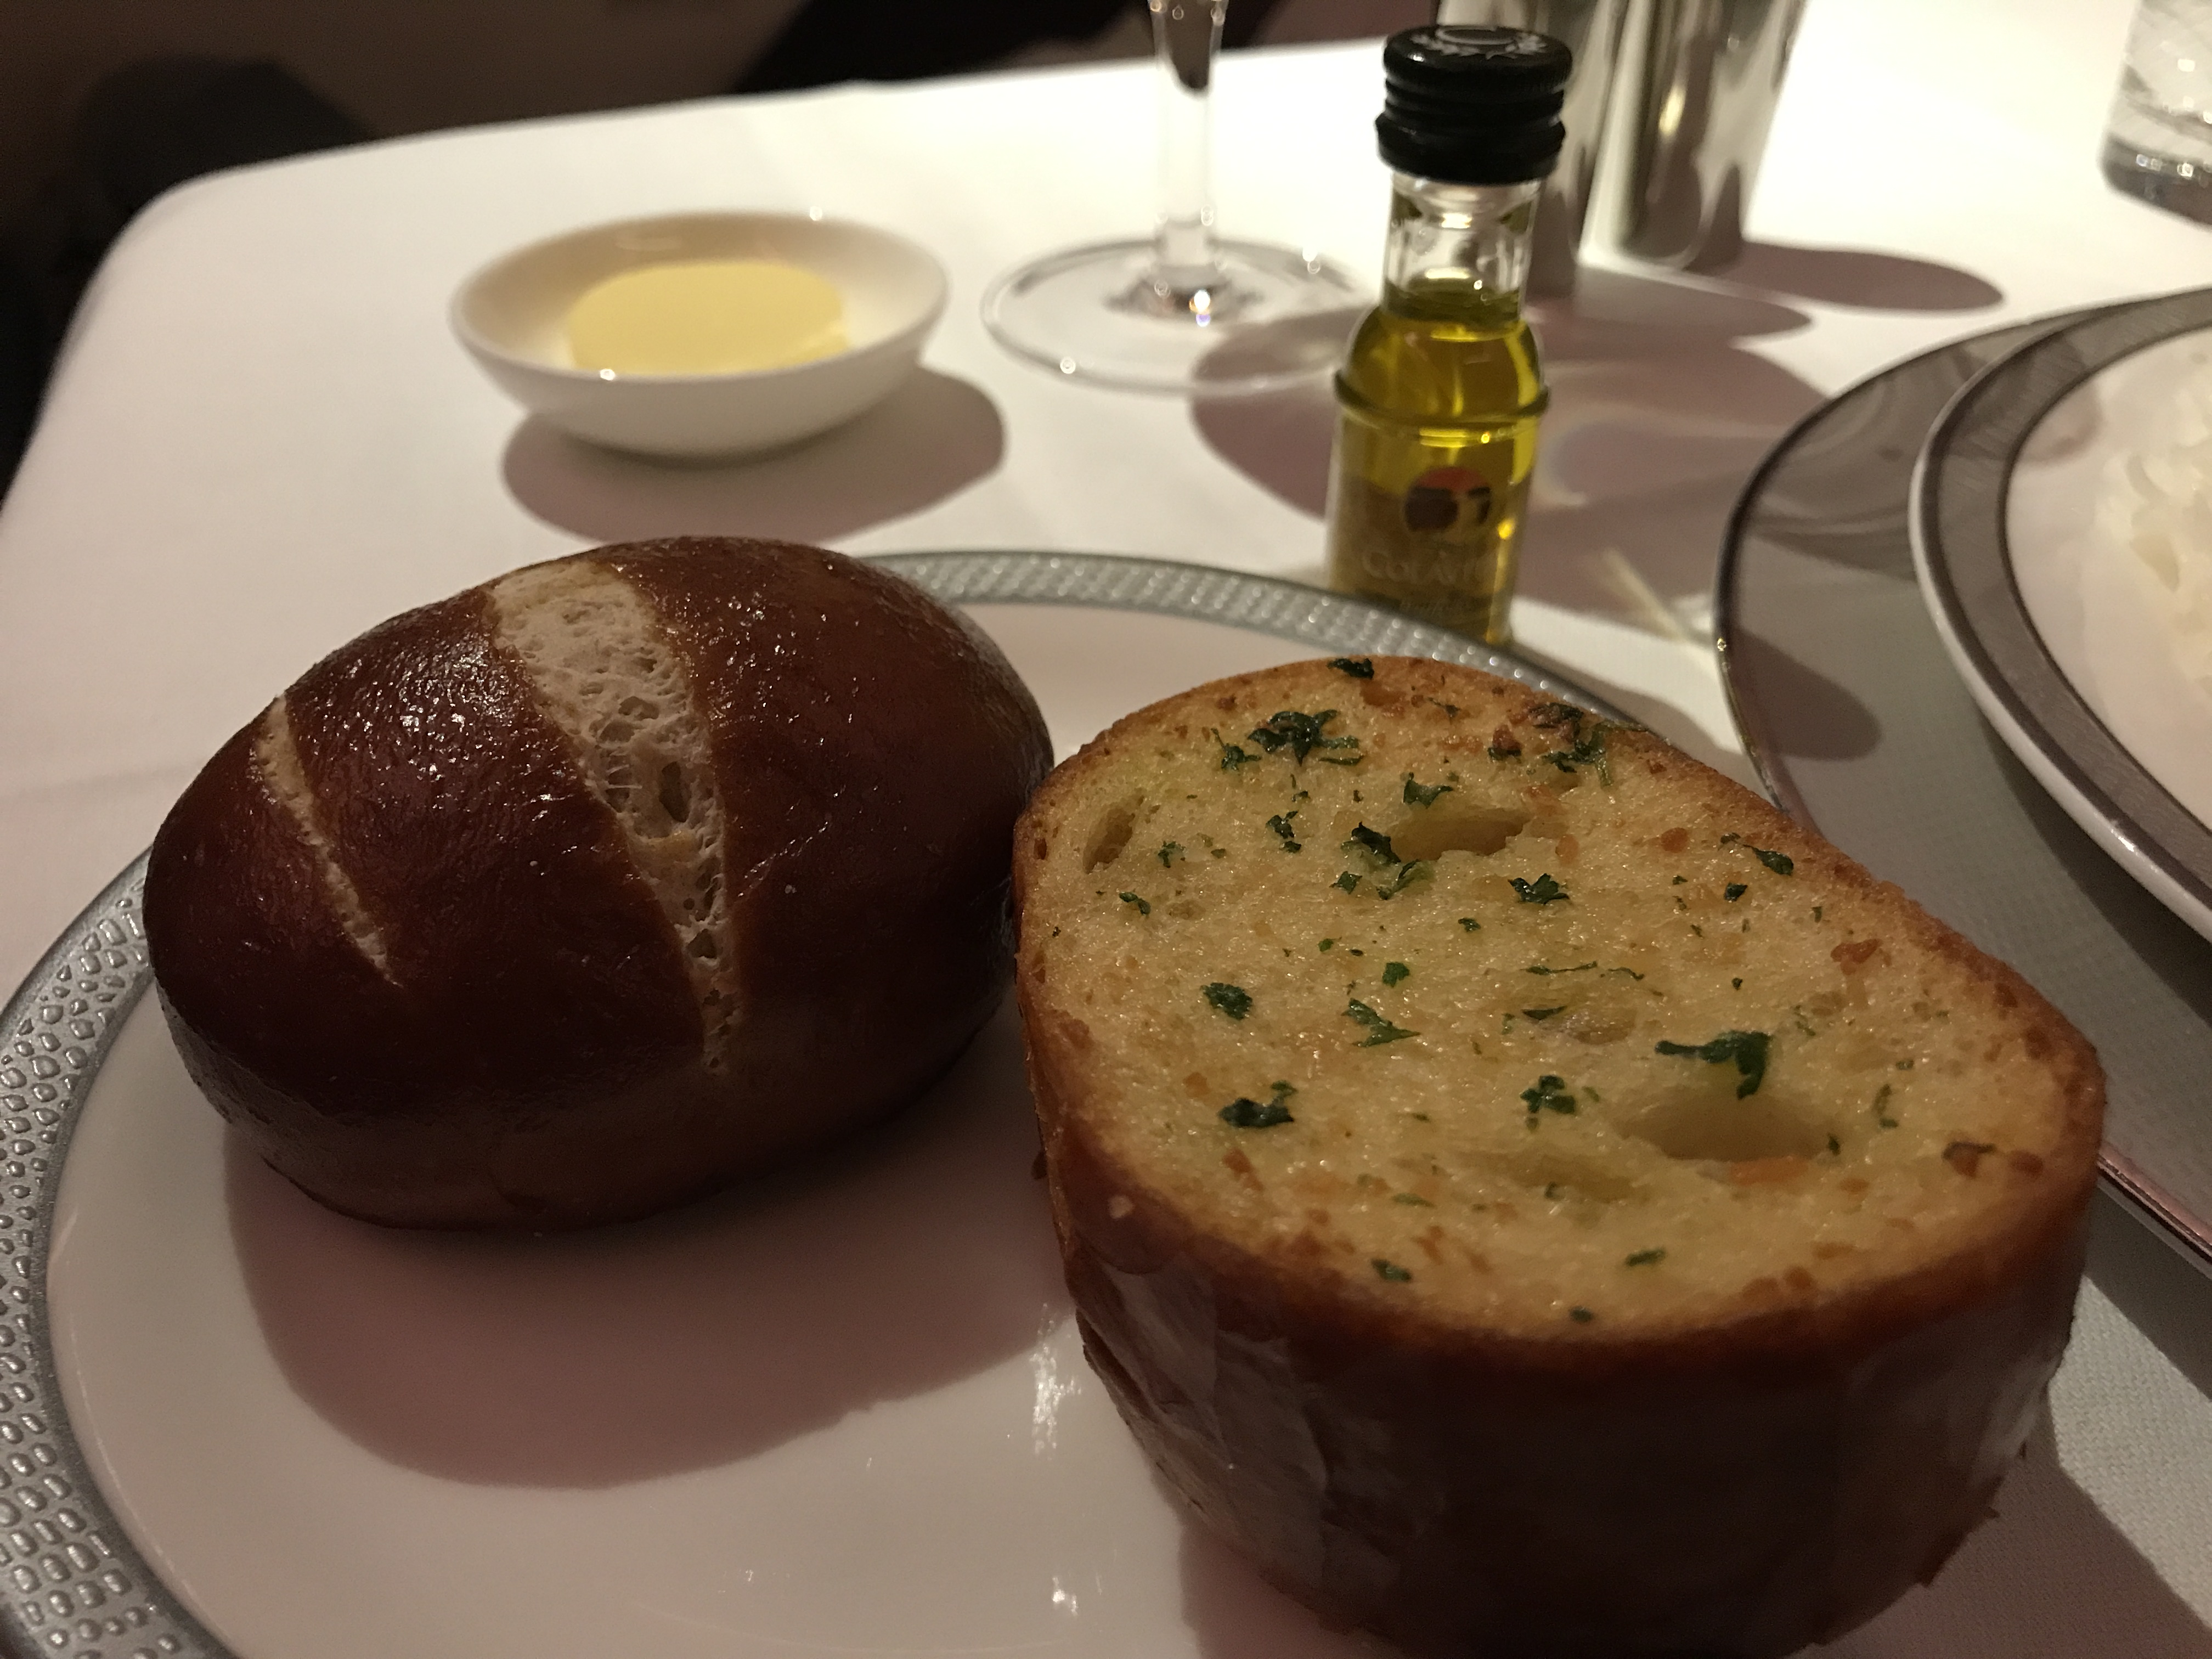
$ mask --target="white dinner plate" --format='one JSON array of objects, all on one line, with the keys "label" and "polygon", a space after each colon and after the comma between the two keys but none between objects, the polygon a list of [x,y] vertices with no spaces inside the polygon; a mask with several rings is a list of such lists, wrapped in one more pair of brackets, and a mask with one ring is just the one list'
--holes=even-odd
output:
[{"label": "white dinner plate", "polygon": [[1946,647],[1978,705],[2007,744],[2069,815],[2144,886],[2207,939],[2212,939],[2212,695],[2186,675],[2141,562],[2101,507],[2114,459],[2170,445],[2177,398],[2185,378],[2212,370],[2212,289],[2105,311],[2033,342],[1965,388],[1930,434],[1915,475],[1911,526],[1917,572]]},{"label": "white dinner plate", "polygon": [[[394,1232],[334,1216],[242,1152],[186,1079],[152,999],[137,913],[143,860],[92,905],[9,1005],[0,1054],[0,1651],[72,1659],[565,1659],[1054,1655],[1056,1659],[1344,1659],[1366,1644],[1327,1631],[1181,1520],[1084,1364],[1058,1272],[1014,1022],[1002,1012],[947,1079],[901,1119],[791,1173],[645,1223],[539,1239]],[[1612,710],[1510,657],[1378,607],[1279,581],[1139,560],[1015,555],[905,555],[880,561],[970,609],[1036,690],[1062,756],[1124,712],[1210,678],[1328,653],[1411,653],[1470,663]]]}]

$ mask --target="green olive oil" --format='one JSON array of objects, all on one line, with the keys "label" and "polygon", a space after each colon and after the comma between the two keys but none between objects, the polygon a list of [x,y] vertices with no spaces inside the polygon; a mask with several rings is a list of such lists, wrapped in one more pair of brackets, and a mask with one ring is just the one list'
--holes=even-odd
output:
[{"label": "green olive oil", "polygon": [[1495,643],[1504,643],[1540,417],[1549,398],[1534,339],[1520,308],[1536,185],[1458,185],[1399,175],[1395,181],[1382,301],[1358,325],[1334,384],[1340,415],[1327,512],[1329,583],[1336,589],[1384,599],[1425,618]]}]

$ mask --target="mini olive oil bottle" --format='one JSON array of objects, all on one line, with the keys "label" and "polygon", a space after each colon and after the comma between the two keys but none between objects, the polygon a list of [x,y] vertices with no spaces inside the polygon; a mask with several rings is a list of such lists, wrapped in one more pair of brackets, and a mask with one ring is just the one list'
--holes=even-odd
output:
[{"label": "mini olive oil bottle", "polygon": [[1559,116],[1571,58],[1566,47],[1541,34],[1501,28],[1434,26],[1398,33],[1385,44],[1386,105],[1377,126],[1381,154],[1394,173],[1382,301],[1358,326],[1334,383],[1339,411],[1327,512],[1328,580],[1338,590],[1376,598],[1492,643],[1505,643],[1518,545],[1547,387],[1522,304],[1537,194],[1565,139]]}]

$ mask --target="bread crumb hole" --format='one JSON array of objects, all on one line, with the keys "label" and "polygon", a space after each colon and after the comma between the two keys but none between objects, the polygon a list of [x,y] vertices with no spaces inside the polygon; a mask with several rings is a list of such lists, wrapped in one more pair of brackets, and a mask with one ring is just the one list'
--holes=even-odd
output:
[{"label": "bread crumb hole", "polygon": [[1666,1095],[1623,1126],[1626,1133],[1648,1143],[1670,1158],[1731,1164],[1800,1164],[1826,1152],[1831,1130],[1766,1091],[1742,1100],[1735,1096],[1733,1068],[1715,1067],[1728,1077]]},{"label": "bread crumb hole", "polygon": [[671,761],[662,766],[659,778],[659,796],[661,805],[672,823],[682,823],[689,818],[690,808],[690,794],[684,769],[680,763]]},{"label": "bread crumb hole", "polygon": [[1389,832],[1393,850],[1407,860],[1432,860],[1447,852],[1462,852],[1486,857],[1498,854],[1528,826],[1532,814],[1518,808],[1486,805],[1478,803],[1455,804],[1449,796],[1394,827]]},{"label": "bread crumb hole", "polygon": [[1089,872],[1115,860],[1127,845],[1134,831],[1137,809],[1142,803],[1139,800],[1110,806],[1099,818],[1084,845],[1084,869]]}]

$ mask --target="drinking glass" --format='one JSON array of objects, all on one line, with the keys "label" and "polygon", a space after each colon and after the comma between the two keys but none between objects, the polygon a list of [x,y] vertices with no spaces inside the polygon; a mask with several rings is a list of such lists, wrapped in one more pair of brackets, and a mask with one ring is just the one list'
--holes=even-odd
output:
[{"label": "drinking glass", "polygon": [[1174,392],[1245,392],[1279,386],[1334,365],[1361,293],[1347,276],[1314,252],[1217,237],[1211,189],[1211,82],[1228,0],[1149,0],[1158,83],[1161,168],[1158,212],[1152,238],[1093,244],[1048,254],[998,277],[983,299],[983,321],[1008,350],[1073,378],[1121,387]]},{"label": "drinking glass", "polygon": [[2185,216],[2212,223],[2212,4],[2206,0],[2142,0],[2133,21],[2104,146],[2101,170],[2115,187]]},{"label": "drinking glass", "polygon": [[1650,0],[1637,10],[1642,27],[1631,32],[1623,72],[1632,76],[1623,112],[1631,124],[1623,145],[1618,246],[1638,258],[1677,269],[1712,271],[1735,262],[1744,252],[1743,228],[1805,0]]},{"label": "drinking glass", "polygon": [[1547,34],[1562,42],[1573,56],[1560,116],[1566,137],[1558,163],[1544,181],[1536,214],[1526,293],[1534,297],[1561,297],[1574,292],[1578,275],[1578,253],[1612,96],[1613,77],[1620,51],[1626,0],[1438,0],[1436,20],[1439,24],[1504,27]]}]

